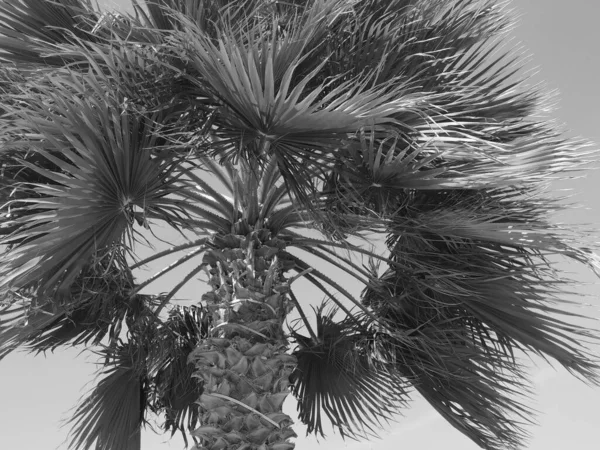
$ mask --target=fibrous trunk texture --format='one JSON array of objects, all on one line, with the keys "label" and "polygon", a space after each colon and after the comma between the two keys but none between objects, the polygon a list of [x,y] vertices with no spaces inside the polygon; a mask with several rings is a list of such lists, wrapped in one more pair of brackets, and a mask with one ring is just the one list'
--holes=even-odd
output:
[{"label": "fibrous trunk texture", "polygon": [[283,241],[272,237],[268,229],[251,230],[245,235],[216,236],[212,242],[214,248],[205,255],[204,262],[210,274],[212,291],[202,297],[212,316],[211,336],[193,351],[189,358],[197,368],[195,375],[203,381],[204,392],[198,401],[201,409],[201,426],[193,433],[199,440],[198,448],[214,450],[289,450],[295,447],[288,439],[296,436],[291,428],[292,420],[282,412],[282,405],[289,392],[289,377],[297,363],[295,357],[286,353],[288,348],[283,329],[283,322],[291,307],[286,293],[289,289],[289,283],[283,276],[286,264],[279,256],[285,245]]}]

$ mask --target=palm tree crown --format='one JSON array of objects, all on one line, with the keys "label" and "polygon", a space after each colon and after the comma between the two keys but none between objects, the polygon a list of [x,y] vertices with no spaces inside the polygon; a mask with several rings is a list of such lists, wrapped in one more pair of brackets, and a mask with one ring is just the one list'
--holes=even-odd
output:
[{"label": "palm tree crown", "polygon": [[[581,169],[596,156],[586,141],[567,138],[545,114],[551,98],[521,75],[523,57],[504,40],[514,21],[506,3],[498,0],[132,0],[135,14],[100,13],[89,0],[0,0],[1,173],[0,266],[0,358],[18,347],[41,353],[66,345],[83,345],[98,353],[103,363],[97,383],[73,414],[72,449],[131,450],[140,448],[140,429],[153,413],[162,417],[164,429],[194,440],[197,449],[286,450],[294,448],[291,418],[281,411],[288,392],[297,397],[299,418],[311,432],[323,434],[325,416],[342,435],[357,439],[376,435],[382,421],[392,420],[416,390],[451,424],[484,449],[521,448],[527,435],[524,425],[532,420],[522,352],[555,360],[574,375],[597,385],[600,367],[586,346],[598,338],[595,332],[572,323],[563,298],[574,284],[559,271],[558,258],[568,258],[600,272],[600,265],[584,229],[564,228],[550,219],[565,203],[549,193],[548,184]],[[208,287],[193,306],[178,306],[178,291],[201,277]],[[169,228],[183,244],[149,253],[158,227]],[[300,279],[320,291],[325,302],[313,309],[294,283]],[[178,282],[166,292],[151,291],[165,275],[177,273]],[[139,270],[161,264],[153,276]],[[346,287],[350,278],[363,292]]]}]

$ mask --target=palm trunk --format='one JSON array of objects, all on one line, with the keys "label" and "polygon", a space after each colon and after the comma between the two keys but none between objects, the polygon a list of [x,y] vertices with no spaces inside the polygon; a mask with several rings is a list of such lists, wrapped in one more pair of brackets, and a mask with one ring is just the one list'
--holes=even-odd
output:
[{"label": "palm trunk", "polygon": [[292,420],[282,412],[282,405],[289,392],[289,377],[296,364],[296,358],[286,353],[288,346],[283,330],[283,322],[291,307],[286,293],[290,286],[282,274],[278,254],[284,246],[283,241],[272,237],[269,230],[243,226],[234,234],[216,237],[213,241],[214,248],[206,254],[204,261],[210,270],[212,291],[203,296],[212,316],[211,336],[189,355],[197,369],[196,375],[203,380],[204,393],[199,400],[202,426],[193,433],[200,441],[198,448],[214,450],[228,449],[245,450],[289,450],[296,446],[288,440],[296,436],[291,428]]}]

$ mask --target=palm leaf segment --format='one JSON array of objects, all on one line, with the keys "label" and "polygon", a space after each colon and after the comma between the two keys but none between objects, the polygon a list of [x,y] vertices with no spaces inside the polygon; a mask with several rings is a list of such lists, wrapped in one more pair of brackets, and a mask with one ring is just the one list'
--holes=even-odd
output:
[{"label": "palm leaf segment", "polygon": [[[449,422],[483,448],[520,447],[531,412],[522,403],[527,384],[517,351],[529,351],[555,360],[580,377],[596,383],[599,368],[584,346],[596,334],[567,320],[561,299],[570,286],[553,265],[556,254],[599,268],[590,248],[579,244],[582,233],[548,222],[560,203],[543,192],[546,181],[578,169],[592,156],[585,142],[564,139],[554,125],[539,118],[547,99],[519,78],[520,56],[501,46],[511,22],[503,2],[488,0],[448,1],[329,1],[275,3],[161,0],[134,4],[136,16],[99,13],[85,0],[36,1],[0,2],[1,58],[14,66],[2,70],[2,244],[7,250],[0,261],[0,357],[21,345],[40,352],[68,343],[102,345],[103,378],[74,415],[74,448],[136,448],[145,411],[164,412],[169,431],[198,428],[193,435],[219,446],[236,437],[206,426],[206,421],[227,422],[214,408],[241,412],[240,405],[213,398],[221,387],[208,375],[207,356],[234,351],[214,337],[223,332],[268,337],[255,303],[295,305],[311,337],[295,332],[297,368],[292,378],[301,418],[311,431],[323,433],[322,413],[347,437],[373,435],[380,421],[390,419],[407,398],[409,384],[422,394]],[[301,276],[315,287],[346,317],[338,321],[318,307],[315,332],[292,283]],[[139,261],[134,249],[148,240],[157,221],[175,229],[187,242]],[[205,270],[212,290],[203,297],[204,308],[173,308],[179,290]],[[196,264],[170,291],[159,296],[139,293],[184,263]],[[189,252],[145,280],[138,280],[137,268],[184,251]],[[287,449],[294,445],[268,440],[269,427],[257,421],[255,441]],[[208,395],[194,379],[186,357],[196,346],[195,376],[209,384]],[[340,274],[365,287],[357,300]],[[363,247],[365,241],[385,243],[386,250]],[[222,299],[247,306],[223,309]],[[264,412],[279,418],[269,401]],[[258,281],[271,300],[252,287]],[[129,399],[126,405],[115,401],[115,393]],[[257,357],[237,352],[239,361]]]}]

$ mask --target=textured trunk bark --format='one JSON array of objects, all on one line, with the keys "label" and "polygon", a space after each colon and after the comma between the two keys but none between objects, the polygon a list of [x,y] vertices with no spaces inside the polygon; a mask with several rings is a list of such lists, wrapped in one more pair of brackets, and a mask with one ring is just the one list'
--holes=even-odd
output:
[{"label": "textured trunk bark", "polygon": [[272,237],[269,230],[241,226],[237,231],[243,233],[215,237],[212,250],[207,252],[204,261],[211,275],[211,292],[202,296],[212,316],[211,336],[192,352],[189,359],[197,367],[196,376],[204,381],[204,392],[199,401],[202,426],[193,433],[200,441],[197,448],[215,450],[231,449],[240,450],[291,450],[295,445],[288,440],[296,435],[291,428],[292,420],[282,412],[282,405],[289,392],[289,377],[296,364],[296,358],[286,353],[288,346],[283,329],[283,320],[292,307],[286,293],[290,286],[283,276],[278,254],[285,245],[283,241]]}]

